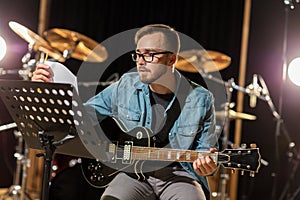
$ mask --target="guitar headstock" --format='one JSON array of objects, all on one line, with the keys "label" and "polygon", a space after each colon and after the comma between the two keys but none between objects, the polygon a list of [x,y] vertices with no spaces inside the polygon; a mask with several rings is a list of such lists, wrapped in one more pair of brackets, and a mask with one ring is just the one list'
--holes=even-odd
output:
[{"label": "guitar headstock", "polygon": [[261,156],[259,152],[259,148],[256,148],[256,145],[252,144],[251,148],[247,148],[244,144],[242,148],[234,149],[226,149],[219,154],[218,157],[219,162],[226,168],[228,168],[242,170],[242,174],[243,176],[245,170],[250,172],[250,176],[254,177],[255,172],[257,174],[261,164]]}]

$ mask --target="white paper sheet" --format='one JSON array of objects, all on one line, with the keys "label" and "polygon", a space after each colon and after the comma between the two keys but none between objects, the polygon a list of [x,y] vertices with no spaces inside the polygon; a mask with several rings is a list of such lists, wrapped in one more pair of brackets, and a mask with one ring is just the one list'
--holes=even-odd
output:
[{"label": "white paper sheet", "polygon": [[45,64],[49,65],[52,71],[54,76],[53,77],[53,82],[60,83],[68,83],[73,85],[76,89],[76,90],[78,94],[78,86],[77,77],[64,65],[58,62],[56,62],[46,61]]}]

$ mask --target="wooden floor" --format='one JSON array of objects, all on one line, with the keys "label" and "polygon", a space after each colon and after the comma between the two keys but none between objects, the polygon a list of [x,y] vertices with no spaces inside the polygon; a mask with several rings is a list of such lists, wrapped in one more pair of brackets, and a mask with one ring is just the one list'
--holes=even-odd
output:
[{"label": "wooden floor", "polygon": [[7,188],[0,188],[0,195],[2,196],[7,190]]}]

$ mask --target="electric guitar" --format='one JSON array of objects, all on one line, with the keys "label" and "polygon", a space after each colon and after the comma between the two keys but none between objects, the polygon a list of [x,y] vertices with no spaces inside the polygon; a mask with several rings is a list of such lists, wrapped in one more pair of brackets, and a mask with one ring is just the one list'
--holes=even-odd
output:
[{"label": "electric guitar", "polygon": [[208,155],[216,163],[220,164],[226,168],[236,169],[244,171],[249,171],[251,176],[259,172],[261,156],[259,152],[259,148],[252,148],[226,149],[221,152],[210,153],[209,151],[202,151],[162,148],[152,147],[150,137],[152,131],[144,127],[137,127],[128,131],[120,121],[114,119],[117,124],[117,129],[120,133],[113,133],[119,140],[115,142],[107,143],[106,152],[108,156],[108,160],[100,161],[89,159],[82,159],[82,172],[84,177],[89,184],[97,188],[102,188],[107,186],[118,173],[122,171],[129,173],[139,179],[145,179],[144,175],[145,171],[143,169],[147,168],[146,161],[163,161],[159,164],[165,163],[178,162],[192,162],[199,157]]}]

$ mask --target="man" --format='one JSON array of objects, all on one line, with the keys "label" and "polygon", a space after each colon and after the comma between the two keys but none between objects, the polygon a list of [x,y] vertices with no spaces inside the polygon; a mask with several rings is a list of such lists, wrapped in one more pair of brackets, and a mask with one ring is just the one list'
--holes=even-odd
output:
[{"label": "man", "polygon": [[[198,85],[188,82],[174,68],[179,50],[180,44],[178,33],[171,27],[161,24],[154,24],[143,27],[136,33],[135,40],[137,46],[135,52],[132,56],[137,66],[137,72],[124,74],[118,82],[114,83],[85,103],[91,115],[97,116],[99,121],[105,116],[112,116],[120,120],[128,130],[132,129],[137,126],[143,126],[152,130],[150,137],[151,141],[155,146],[165,148],[203,150],[215,152],[218,139],[214,131],[215,122],[213,98],[210,92]],[[100,199],[128,199],[209,199],[209,188],[205,177],[215,172],[217,166],[209,156],[201,156],[191,163],[169,164],[151,171],[148,168],[156,164],[151,162],[148,166],[145,180],[137,180],[128,173],[119,173],[108,186]],[[37,66],[36,70],[33,74],[32,80],[50,82],[53,75],[47,66],[42,64]]]}]

